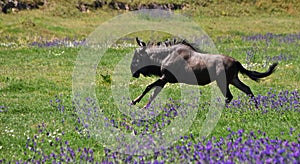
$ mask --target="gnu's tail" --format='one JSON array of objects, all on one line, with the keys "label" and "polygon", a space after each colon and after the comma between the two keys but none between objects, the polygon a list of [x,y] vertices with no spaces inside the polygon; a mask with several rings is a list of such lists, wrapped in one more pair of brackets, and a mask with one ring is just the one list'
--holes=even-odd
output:
[{"label": "gnu's tail", "polygon": [[276,67],[278,64],[277,62],[272,64],[267,71],[262,73],[254,71],[246,70],[248,69],[244,68],[240,62],[237,62],[238,67],[239,71],[243,74],[245,74],[253,80],[255,81],[259,81],[261,77],[262,78],[266,77],[272,74],[276,69]]}]

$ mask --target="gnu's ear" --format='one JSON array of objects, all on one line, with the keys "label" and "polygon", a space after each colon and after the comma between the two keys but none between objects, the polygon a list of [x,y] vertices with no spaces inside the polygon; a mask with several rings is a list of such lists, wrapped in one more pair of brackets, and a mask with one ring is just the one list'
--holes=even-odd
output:
[{"label": "gnu's ear", "polygon": [[138,39],[138,37],[136,37],[136,41],[138,45],[142,47],[142,46],[146,46],[146,43]]}]

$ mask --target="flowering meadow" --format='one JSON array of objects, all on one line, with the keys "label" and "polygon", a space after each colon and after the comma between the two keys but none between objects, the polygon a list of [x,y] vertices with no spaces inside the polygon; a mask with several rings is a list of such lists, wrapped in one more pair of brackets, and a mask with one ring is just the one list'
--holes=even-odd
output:
[{"label": "flowering meadow", "polygon": [[[209,136],[200,136],[199,132],[211,106],[209,87],[200,87],[202,97],[196,101],[200,105],[188,104],[181,104],[177,96],[170,98],[170,102],[158,107],[159,114],[149,120],[133,119],[117,110],[111,95],[111,76],[115,64],[126,54],[131,52],[135,47],[131,44],[114,45],[110,48],[97,68],[96,83],[97,100],[86,98],[83,108],[94,110],[101,110],[95,105],[96,101],[100,104],[107,128],[112,127],[126,134],[136,137],[151,136],[172,125],[175,120],[182,116],[178,109],[191,107],[192,110],[198,110],[193,123],[189,128],[187,133],[183,133],[177,140],[168,146],[162,146],[148,154],[126,154],[106,146],[92,134],[86,121],[76,113],[76,97],[71,97],[72,79],[72,72],[77,53],[86,40],[68,38],[64,39],[47,40],[41,39],[25,45],[11,42],[0,44],[0,59],[7,57],[0,67],[1,70],[8,70],[6,75],[1,75],[0,89],[3,94],[0,103],[1,128],[0,133],[0,163],[115,163],[235,163],[300,163],[300,114],[299,71],[300,33],[292,34],[281,34],[267,33],[231,37],[229,36],[216,38],[216,44],[220,53],[232,56],[243,63],[247,68],[262,71],[266,70],[271,63],[279,61],[279,66],[275,73],[258,83],[254,82],[243,76],[242,80],[250,86],[256,96],[251,99],[236,89],[232,89],[234,97],[233,101],[224,108],[218,123]],[[131,90],[135,96],[139,94],[154,77],[142,77],[138,79],[132,79]],[[172,85],[168,85],[166,91],[172,92]],[[258,108],[254,106],[254,101],[258,102]],[[21,78],[25,73],[29,78]]]}]

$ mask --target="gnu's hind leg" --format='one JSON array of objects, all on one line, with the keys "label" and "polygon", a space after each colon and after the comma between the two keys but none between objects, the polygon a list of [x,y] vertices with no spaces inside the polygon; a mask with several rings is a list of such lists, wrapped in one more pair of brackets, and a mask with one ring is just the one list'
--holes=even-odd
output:
[{"label": "gnu's hind leg", "polygon": [[225,102],[226,104],[230,103],[233,98],[233,97],[229,89],[229,85],[227,83],[226,86],[221,86],[218,82],[218,87],[219,87],[222,93],[226,99]]},{"label": "gnu's hind leg", "polygon": [[217,84],[225,98],[226,98],[225,103],[227,104],[231,101],[233,97],[229,89],[229,84],[227,80],[228,80],[229,76],[225,69],[223,62],[224,61],[218,61],[216,67],[216,80]]},{"label": "gnu's hind leg", "polygon": [[233,97],[229,89],[229,85],[226,83],[224,83],[217,81],[217,84],[221,91],[224,96],[225,97],[226,97],[225,103],[227,104],[230,103],[233,98]]},{"label": "gnu's hind leg", "polygon": [[226,104],[229,104],[233,98],[233,96],[230,91],[229,88],[229,86],[227,86],[226,97]]},{"label": "gnu's hind leg", "polygon": [[249,87],[242,82],[237,78],[236,78],[232,80],[231,84],[238,88],[238,89],[242,91],[252,98],[254,99],[255,103],[256,108],[258,108],[257,103],[257,102],[254,98],[254,95],[251,90],[250,87]]},{"label": "gnu's hind leg", "polygon": [[238,88],[238,89],[242,91],[248,95],[253,98],[254,96],[254,95],[249,87],[242,82],[237,78],[236,78],[232,80],[232,85],[233,85]]}]

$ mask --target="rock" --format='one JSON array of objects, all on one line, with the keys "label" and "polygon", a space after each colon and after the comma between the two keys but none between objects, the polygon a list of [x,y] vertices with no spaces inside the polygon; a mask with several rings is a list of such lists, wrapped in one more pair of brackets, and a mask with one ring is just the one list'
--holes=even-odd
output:
[{"label": "rock", "polygon": [[105,1],[99,0],[95,0],[93,4],[93,7],[96,9],[101,8],[108,3]]},{"label": "rock", "polygon": [[118,2],[112,1],[109,3],[109,7],[112,9],[117,10],[129,10],[129,8],[128,4],[127,4],[123,2]]},{"label": "rock", "polygon": [[2,12],[6,14],[10,12],[8,11],[11,11],[12,8],[15,8],[15,6],[13,2],[10,1],[4,5],[2,9]]},{"label": "rock", "polygon": [[79,10],[79,11],[84,13],[89,12],[87,5],[87,4],[82,3],[84,2],[79,2],[79,5],[78,3],[77,7]]},{"label": "rock", "polygon": [[40,6],[45,4],[43,3],[47,0],[37,0],[33,2],[22,1],[18,0],[10,0],[6,1],[0,1],[1,11],[6,14],[10,12],[16,12],[22,10],[34,9],[38,9],[39,7]]},{"label": "rock", "polygon": [[[155,2],[147,4],[142,3],[138,4],[131,4],[124,2],[120,2],[116,0],[110,0],[112,1],[104,0],[95,0],[91,3],[84,3],[80,1],[77,3],[76,8],[80,11],[84,13],[89,11],[89,9],[95,9],[102,8],[106,5],[110,8],[114,10],[128,10],[130,11],[144,9],[153,9],[172,10],[178,10],[182,9],[187,6],[186,4],[166,3],[155,3]],[[43,5],[47,5],[48,1],[49,0],[36,0],[32,1],[20,0],[0,0],[0,9],[3,13],[16,12],[21,10],[25,10],[38,9],[40,5],[41,6]]]}]

